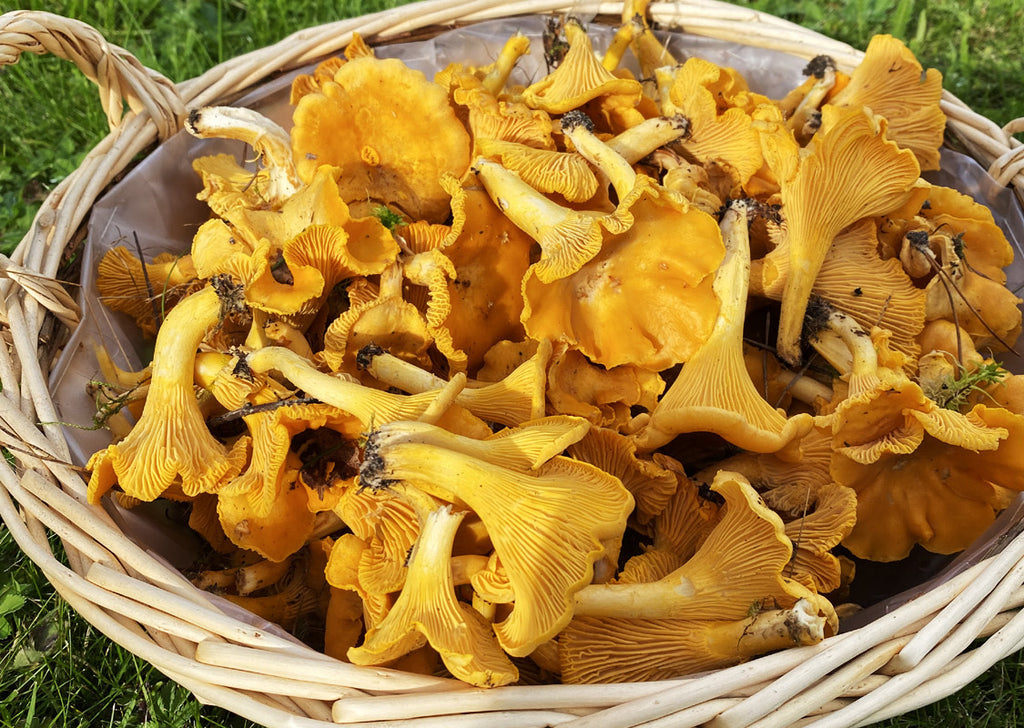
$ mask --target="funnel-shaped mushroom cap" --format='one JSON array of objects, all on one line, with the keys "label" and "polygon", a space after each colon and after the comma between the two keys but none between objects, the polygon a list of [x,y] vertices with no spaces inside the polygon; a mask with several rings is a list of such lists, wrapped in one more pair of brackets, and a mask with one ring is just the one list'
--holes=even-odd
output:
[{"label": "funnel-shaped mushroom cap", "polygon": [[411,551],[406,582],[394,605],[382,622],[368,632],[362,645],[348,651],[348,660],[359,665],[376,665],[391,661],[420,646],[424,637],[437,652],[454,677],[479,687],[488,687],[508,684],[518,679],[518,672],[500,648],[483,617],[470,606],[456,600],[451,562],[451,553],[455,532],[466,512],[452,512],[451,506],[442,506],[425,517],[420,535]]},{"label": "funnel-shaped mushroom cap", "polygon": [[653,409],[664,389],[664,382],[658,373],[628,363],[610,368],[591,363],[579,350],[563,347],[563,351],[555,355],[548,369],[547,398],[555,411],[585,417],[593,424],[615,430],[627,424],[632,416],[632,407],[639,406],[646,410]]},{"label": "funnel-shaped mushroom cap", "polygon": [[1006,433],[995,450],[974,451],[968,447],[946,442],[928,432],[914,452],[903,454],[886,454],[871,464],[861,464],[837,452],[832,464],[832,474],[838,482],[857,491],[857,525],[843,543],[855,556],[878,561],[893,561],[905,558],[916,542],[934,553],[954,553],[965,548],[992,524],[996,514],[1008,505],[1015,491],[1024,490],[1024,418],[1003,409],[976,405],[969,416],[977,425]]},{"label": "funnel-shaped mushroom cap", "polygon": [[344,533],[333,544],[324,572],[327,583],[335,588],[354,592],[358,595],[362,606],[362,621],[368,630],[383,622],[394,601],[392,594],[381,594],[368,591],[360,581],[359,565],[363,555],[369,549],[366,541],[353,533]]},{"label": "funnel-shaped mushroom cap", "polygon": [[723,216],[722,227],[727,257],[716,274],[713,287],[722,304],[712,334],[696,353],[686,362],[677,378],[652,412],[647,426],[635,436],[637,444],[643,450],[656,449],[683,432],[713,432],[740,447],[757,452],[776,452],[811,428],[810,417],[800,415],[790,418],[764,400],[750,379],[743,355],[743,329],[746,312],[750,259],[746,203],[733,203]]},{"label": "funnel-shaped mushroom cap", "polygon": [[576,616],[686,619],[704,621],[744,619],[748,614],[752,604],[771,604],[773,600],[782,607],[792,606],[799,598],[813,596],[810,591],[785,577],[784,572],[792,553],[792,545],[778,516],[766,506],[747,481],[736,473],[720,471],[711,487],[725,498],[725,514],[692,558],[668,576],[656,582],[633,584],[611,584],[591,585],[577,592],[574,599]]},{"label": "funnel-shaped mushroom cap", "polygon": [[619,206],[633,218],[633,224],[622,233],[609,235],[597,255],[573,274],[545,285],[535,274],[527,275],[523,282],[524,311],[522,320],[530,337],[551,339],[574,345],[593,362],[609,368],[627,364],[658,371],[690,358],[711,332],[719,305],[712,288],[712,275],[722,260],[723,248],[717,224],[712,216],[686,204],[680,197],[660,187],[646,176],[638,176],[632,198]]},{"label": "funnel-shaped mushroom cap", "polygon": [[946,119],[940,107],[942,92],[942,74],[935,69],[924,70],[911,51],[898,39],[888,34],[876,34],[870,40],[861,63],[854,69],[846,86],[830,100],[835,106],[865,107],[888,120],[888,138],[900,146],[914,152],[922,170],[935,170],[939,168],[939,150],[943,142]]},{"label": "funnel-shaped mushroom cap", "polygon": [[225,273],[242,284],[246,303],[259,310],[278,315],[294,314],[323,292],[323,275],[309,266],[295,270],[289,279],[280,278],[276,271],[281,260],[278,247],[264,239],[252,244],[235,235],[231,227],[223,220],[215,218],[202,224],[193,239],[192,258],[199,276],[205,279]]},{"label": "funnel-shaped mushroom cap", "polygon": [[737,185],[744,185],[762,166],[763,160],[758,133],[749,114],[742,108],[730,106],[723,110],[719,109],[717,101],[726,97],[719,89],[712,90],[719,81],[728,77],[722,69],[708,61],[693,57],[675,69],[661,69],[656,71],[661,95],[661,111],[665,115],[681,114],[690,120],[690,134],[679,143],[699,161],[705,164],[713,162],[727,168]]},{"label": "funnel-shaped mushroom cap", "polygon": [[928,203],[918,213],[929,222],[935,232],[949,232],[962,243],[962,251],[967,263],[977,272],[999,282],[1006,282],[1004,269],[1014,261],[1014,249],[995,220],[991,210],[968,195],[954,189],[933,185],[926,185]]},{"label": "funnel-shaped mushroom cap", "polygon": [[366,487],[385,487],[389,480],[404,480],[446,501],[467,505],[483,520],[516,598],[509,616],[493,626],[502,646],[512,656],[524,656],[562,629],[572,616],[572,594],[592,581],[595,561],[605,552],[604,541],[620,538],[634,501],[618,480],[589,465],[558,456],[531,472],[502,467],[454,450],[417,442],[377,443],[371,433],[360,481]]},{"label": "funnel-shaped mushroom cap", "polygon": [[[832,240],[842,229],[864,217],[881,215],[899,206],[909,195],[920,173],[915,157],[885,138],[886,122],[861,109],[841,109],[826,104],[822,113],[822,125],[792,178],[781,176],[783,214],[788,224],[790,268],[783,293],[778,348],[779,355],[792,364],[800,360],[800,334],[810,292]],[[765,157],[771,167],[775,165],[773,159]]]},{"label": "funnel-shaped mushroom cap", "polygon": [[282,481],[271,508],[261,515],[254,511],[248,494],[230,495],[220,494],[217,508],[223,530],[233,543],[242,548],[255,551],[271,561],[282,561],[298,551],[306,543],[313,531],[316,515],[308,509],[306,492],[303,488],[294,486],[298,468],[301,464],[293,454],[290,465],[281,477]]},{"label": "funnel-shaped mushroom cap", "polygon": [[469,165],[470,137],[449,104],[447,91],[398,60],[361,57],[344,64],[320,92],[305,95],[295,108],[292,148],[300,178],[308,182],[322,163],[343,168],[345,174],[338,180],[342,196],[346,201],[370,199],[398,207],[413,219],[441,222],[449,213],[449,196],[439,181],[445,172],[460,178]]},{"label": "funnel-shaped mushroom cap", "polygon": [[603,96],[622,94],[630,96],[638,102],[642,94],[641,84],[634,79],[618,77],[605,68],[595,54],[589,37],[584,29],[576,22],[568,22],[565,26],[566,38],[569,44],[569,49],[562,61],[554,71],[525,89],[523,93],[523,100],[528,106],[554,114],[561,114],[580,107],[588,102]]},{"label": "funnel-shaped mushroom cap", "polygon": [[94,503],[116,483],[130,496],[146,501],[152,501],[179,480],[185,494],[191,496],[204,492],[216,492],[244,467],[248,451],[248,438],[241,438],[229,449],[216,440],[207,428],[193,389],[193,374],[196,351],[208,331],[217,325],[221,316],[221,302],[213,287],[208,286],[183,300],[169,313],[159,331],[155,345],[150,386],[142,416],[126,438],[91,456],[87,468],[92,471],[88,486],[88,499]]},{"label": "funnel-shaped mushroom cap", "polygon": [[920,350],[916,338],[925,325],[925,311],[926,297],[923,291],[914,285],[896,259],[882,260],[878,254],[878,241],[874,221],[864,220],[836,236],[825,257],[812,291],[849,315],[866,329],[876,325],[892,332],[891,342],[894,349],[904,354],[911,363],[916,360]]},{"label": "funnel-shaped mushroom cap", "polygon": [[635,444],[628,437],[608,429],[595,427],[581,440],[570,447],[569,452],[575,458],[589,463],[618,478],[631,493],[636,503],[635,520],[642,525],[647,524],[662,512],[677,489],[677,473],[660,466],[656,461],[637,457]]},{"label": "funnel-shaped mushroom cap", "polygon": [[808,492],[798,518],[788,521],[785,530],[794,545],[794,555],[786,575],[820,594],[827,594],[840,587],[842,579],[840,561],[831,551],[850,534],[856,522],[857,506],[857,495],[851,488],[831,482],[813,493]]},{"label": "funnel-shaped mushroom cap", "polygon": [[180,256],[172,253],[159,254],[149,263],[142,262],[124,246],[115,246],[105,254],[97,266],[96,285],[99,298],[108,308],[126,313],[131,316],[144,335],[154,337],[158,328],[157,315],[171,308],[187,292],[187,285],[196,278],[196,271],[189,255]]},{"label": "funnel-shaped mushroom cap", "polygon": [[816,644],[826,637],[829,618],[811,599],[801,599],[789,609],[772,609],[734,620],[691,621],[687,620],[577,617],[559,636],[562,681],[566,683],[613,683],[635,681],[663,680],[740,663],[751,657],[795,646]]}]

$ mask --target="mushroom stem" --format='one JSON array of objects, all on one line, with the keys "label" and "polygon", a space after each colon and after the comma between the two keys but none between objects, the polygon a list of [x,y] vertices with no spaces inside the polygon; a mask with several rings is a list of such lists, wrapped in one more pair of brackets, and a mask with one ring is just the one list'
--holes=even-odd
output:
[{"label": "mushroom stem", "polygon": [[749,614],[752,605],[775,601],[791,605],[798,598],[812,596],[809,590],[784,578],[782,572],[789,560],[793,545],[785,535],[781,519],[765,505],[743,476],[729,471],[719,471],[711,487],[726,499],[725,515],[691,559],[667,576],[655,582],[624,584],[593,584],[579,591],[574,595],[574,612],[575,616],[622,617],[645,619],[664,618],[709,621],[741,619]]},{"label": "mushroom stem", "polygon": [[576,272],[600,251],[603,240],[600,215],[566,208],[547,198],[522,180],[519,176],[497,163],[482,158],[477,160],[473,168],[494,203],[510,221],[535,240],[541,246],[541,258],[532,268],[541,282],[548,283]]},{"label": "mushroom stem", "polygon": [[271,204],[279,204],[292,195],[303,185],[299,178],[293,161],[290,136],[283,128],[258,112],[242,107],[215,106],[192,110],[184,126],[191,134],[200,138],[224,138],[240,140],[250,145],[263,161],[269,178],[267,197]]},{"label": "mushroom stem", "polygon": [[[486,421],[514,426],[543,416],[545,404],[546,366],[551,350],[550,342],[539,349],[538,354],[523,363],[505,378],[495,383],[468,382],[467,387],[459,392],[455,401]],[[357,363],[378,381],[409,393],[418,393],[440,389],[448,383],[432,373],[369,344],[357,354]]]},{"label": "mushroom stem", "polygon": [[690,128],[689,119],[681,114],[668,117],[661,116],[648,119],[628,129],[609,139],[605,143],[608,147],[625,159],[627,163],[634,164],[661,147],[688,135]]},{"label": "mushroom stem", "polygon": [[517,32],[505,42],[492,70],[488,72],[482,81],[483,88],[490,94],[496,97],[503,90],[516,63],[520,57],[529,53],[530,43],[529,39],[523,34]]},{"label": "mushroom stem", "polygon": [[[829,338],[836,337],[847,347],[852,358],[849,370],[851,384],[858,382],[857,391],[861,390],[869,380],[871,388],[877,380],[878,356],[869,331],[865,330],[856,320],[820,298],[814,298],[809,305],[809,310],[824,323],[824,330],[810,337],[810,342],[817,350],[820,345],[823,355],[832,363],[837,357],[830,354]],[[837,366],[845,374],[846,370]]]},{"label": "mushroom stem", "polygon": [[815,58],[808,66],[808,72],[813,74],[817,78],[816,82],[812,85],[790,117],[787,121],[787,126],[799,135],[811,117],[819,108],[836,83],[836,65],[832,58],[822,55]]},{"label": "mushroom stem", "polygon": [[788,370],[781,370],[775,379],[785,385],[785,390],[796,400],[811,405],[820,399],[827,401],[831,399],[833,394],[832,388],[821,382],[806,375]]},{"label": "mushroom stem", "polygon": [[593,122],[582,111],[575,110],[565,113],[561,120],[561,127],[564,134],[571,140],[577,151],[606,175],[614,188],[619,201],[626,199],[636,184],[636,174],[629,162],[595,135]]},{"label": "mushroom stem", "polygon": [[332,405],[358,418],[365,427],[397,420],[416,419],[425,412],[439,395],[439,391],[430,391],[406,396],[373,389],[317,370],[310,362],[289,349],[274,346],[263,348],[249,354],[246,358],[247,365],[256,373],[278,372],[296,386],[322,402]]}]

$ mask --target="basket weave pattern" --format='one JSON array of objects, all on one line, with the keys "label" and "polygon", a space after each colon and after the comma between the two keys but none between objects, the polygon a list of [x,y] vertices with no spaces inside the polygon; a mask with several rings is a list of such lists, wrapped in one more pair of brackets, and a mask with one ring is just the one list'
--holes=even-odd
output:
[{"label": "basket weave pattern", "polygon": [[[0,515],[18,543],[71,606],[108,637],[149,662],[200,698],[266,725],[312,727],[360,721],[373,726],[489,725],[590,727],[693,726],[711,722],[717,728],[807,725],[835,728],[863,724],[906,712],[954,692],[1024,643],[1024,538],[1016,528],[1002,539],[1002,551],[863,628],[833,637],[818,645],[781,652],[713,673],[669,682],[599,686],[506,687],[488,691],[467,690],[448,681],[341,663],[222,612],[187,580],[123,535],[102,509],[87,505],[82,471],[74,466],[59,426],[38,424],[59,421],[47,384],[50,359],[43,346],[79,321],[79,307],[55,279],[64,251],[100,193],[142,150],[180,130],[187,108],[227,103],[269,76],[341,50],[356,31],[372,44],[436,26],[531,13],[582,12],[581,3],[428,0],[388,11],[307,29],[271,46],[231,60],[176,86],[82,23],[39,12],[12,12],[0,17],[0,65],[15,63],[23,52],[51,53],[70,60],[97,85],[112,131],[46,199],[32,227],[10,259],[0,256],[0,287],[5,346],[0,346],[0,442],[16,455],[18,469],[0,468]],[[808,57],[826,53],[847,73],[861,61],[862,52],[774,17],[709,0],[683,0],[650,5],[652,21],[662,26]],[[1011,135],[1024,129],[1024,119],[1000,128],[946,92],[942,103],[950,132],[1002,185],[1011,185],[1024,201],[1024,146]],[[56,559],[47,538],[52,531],[63,541],[70,568]],[[618,17],[620,3],[606,3],[585,8]],[[988,639],[969,650],[978,636]]]}]

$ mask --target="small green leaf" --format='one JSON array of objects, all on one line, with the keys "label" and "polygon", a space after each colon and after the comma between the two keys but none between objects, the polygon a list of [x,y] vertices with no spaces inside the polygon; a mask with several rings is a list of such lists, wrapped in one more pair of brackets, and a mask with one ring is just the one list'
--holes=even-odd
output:
[{"label": "small green leaf", "polygon": [[20,594],[13,592],[6,588],[0,592],[0,616],[12,614],[22,608],[26,602],[25,597]]},{"label": "small green leaf", "polygon": [[949,377],[936,391],[927,393],[929,397],[943,408],[952,410],[959,411],[965,406],[970,395],[975,392],[983,392],[983,385],[998,383],[1009,373],[994,362],[987,362],[971,372],[962,368],[958,377]]},{"label": "small green leaf", "polygon": [[373,215],[389,230],[394,230],[396,227],[405,223],[404,217],[382,204],[376,205],[373,209]]}]

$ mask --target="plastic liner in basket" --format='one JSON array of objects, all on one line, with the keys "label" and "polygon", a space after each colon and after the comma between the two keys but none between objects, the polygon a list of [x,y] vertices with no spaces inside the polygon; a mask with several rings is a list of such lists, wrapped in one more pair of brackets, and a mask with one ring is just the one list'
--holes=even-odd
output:
[{"label": "plastic liner in basket", "polygon": [[[651,685],[638,689],[624,686],[622,690],[600,688],[605,693],[603,701],[591,698],[591,705],[606,705],[621,702],[617,709],[604,710],[597,722],[580,719],[572,724],[597,726],[624,725],[635,725],[645,720],[655,720],[674,711],[687,712],[687,718],[678,713],[671,719],[674,725],[684,725],[683,721],[695,721],[693,708],[710,718],[728,708],[740,708],[752,702],[739,697],[723,698],[727,705],[720,701],[714,704],[700,705],[701,695],[712,696],[728,694],[731,685],[739,688],[738,676],[741,671],[727,670],[711,676],[695,676],[692,680],[680,681],[675,686],[686,689],[686,696],[667,685]],[[795,687],[797,674],[812,661],[820,662],[822,657],[826,657],[829,665],[839,668],[844,667],[844,661],[859,653],[843,647],[850,647],[851,640],[828,645],[817,651],[804,650],[790,655],[780,655],[780,659],[771,659],[759,660],[757,671],[758,680],[773,680],[787,670],[786,678],[795,678],[783,686],[784,680],[779,680],[771,686],[776,697],[782,695],[780,699],[793,698],[799,691],[799,685]],[[236,711],[255,715],[268,700],[248,700],[239,695],[230,695],[228,691],[217,686],[194,681],[187,673],[174,676],[181,684],[191,685],[201,698],[212,701],[233,702]],[[502,702],[495,693],[492,700],[478,703],[475,709],[472,702],[459,702],[462,708],[446,711],[435,709],[438,713],[464,712],[474,710],[498,710],[503,705],[507,708],[522,709],[538,702],[532,702],[522,693],[517,693],[522,699],[514,703]],[[856,640],[872,644],[870,640],[883,637],[889,633],[890,626],[885,618],[880,618],[865,631],[857,636]],[[544,725],[548,723],[547,718],[536,715],[530,717],[519,715],[510,718],[515,722],[505,724],[524,726],[529,725]],[[1008,598],[1006,592],[996,592],[987,601],[1010,606],[1021,603]],[[308,720],[301,718],[282,718],[273,725],[296,726],[311,724]],[[749,725],[750,721],[743,722],[735,711],[731,711],[730,719],[722,725]],[[909,710],[908,705],[912,708],[911,700],[905,700],[891,704],[898,711]],[[503,722],[497,713],[485,719],[488,725],[498,725]],[[926,601],[934,610],[940,603],[938,597],[932,599],[932,593],[928,593]],[[551,722],[567,720],[568,716],[563,713],[549,716]],[[968,580],[954,578],[950,586],[961,586],[972,583]],[[916,604],[918,611],[913,612],[923,615],[928,614],[925,604]],[[80,600],[76,601],[83,613],[93,613]],[[406,17],[403,22],[410,26],[416,25],[411,17]],[[449,722],[443,722],[439,725],[453,725],[459,722],[457,718]],[[482,4],[474,2],[472,11],[481,10]],[[282,716],[282,710],[279,706],[275,713],[265,714]],[[985,656],[987,666],[997,657],[989,658]],[[391,713],[396,720],[403,720],[403,716]],[[985,654],[1005,654],[1005,652],[996,652],[989,650]],[[836,688],[830,687],[826,694],[832,695],[840,692],[828,692]],[[921,694],[936,696],[935,690]],[[743,685],[753,685],[757,680],[750,680]],[[426,708],[422,708],[414,715],[422,715]],[[463,716],[471,720],[481,720],[470,716]],[[395,699],[395,708],[402,701]],[[838,725],[853,725],[841,721]],[[418,702],[428,702],[417,697]],[[666,8],[660,8],[664,16]],[[698,17],[702,11],[694,11]],[[744,718],[750,718],[750,710]],[[510,6],[505,11],[513,11]],[[686,726],[696,723],[686,722]],[[836,710],[834,706],[827,710]],[[645,699],[648,694],[651,700]],[[446,701],[451,698],[440,698]],[[805,43],[807,39],[799,39]],[[314,715],[311,711],[306,715]],[[314,725],[322,725],[316,721]],[[801,678],[806,678],[806,672]],[[766,710],[772,710],[770,705]],[[813,37],[810,42],[814,45]],[[801,695],[798,700],[804,699]],[[926,702],[931,700],[925,697]],[[680,19],[677,15],[676,22]]]}]

